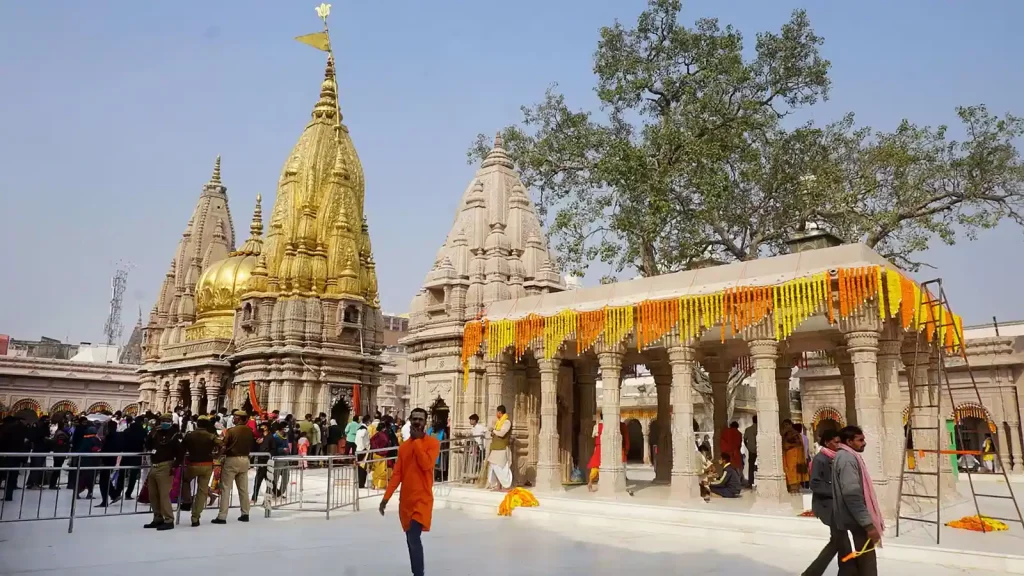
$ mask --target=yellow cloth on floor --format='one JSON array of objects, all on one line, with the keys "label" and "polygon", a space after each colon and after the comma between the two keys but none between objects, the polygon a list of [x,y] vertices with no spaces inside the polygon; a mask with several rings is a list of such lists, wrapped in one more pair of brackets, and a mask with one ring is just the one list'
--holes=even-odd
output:
[{"label": "yellow cloth on floor", "polygon": [[539,502],[528,490],[521,488],[514,488],[506,494],[498,509],[499,516],[511,516],[512,510],[517,507],[521,506],[526,507],[534,507],[539,506]]}]

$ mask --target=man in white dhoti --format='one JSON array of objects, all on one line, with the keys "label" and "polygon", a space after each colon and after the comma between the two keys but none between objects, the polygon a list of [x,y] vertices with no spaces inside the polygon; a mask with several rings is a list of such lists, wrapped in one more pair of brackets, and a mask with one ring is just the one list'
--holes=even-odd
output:
[{"label": "man in white dhoti", "polygon": [[507,415],[504,405],[499,405],[496,412],[497,420],[492,430],[490,448],[487,460],[489,465],[488,480],[488,487],[495,491],[508,490],[512,486],[511,453],[509,447],[510,441],[511,423]]}]

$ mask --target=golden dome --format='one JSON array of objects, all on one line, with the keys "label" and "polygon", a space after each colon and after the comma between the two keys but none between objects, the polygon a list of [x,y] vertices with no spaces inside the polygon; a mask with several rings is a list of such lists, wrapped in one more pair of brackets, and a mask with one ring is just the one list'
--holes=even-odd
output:
[{"label": "golden dome", "polygon": [[242,296],[255,288],[253,280],[254,276],[259,277],[258,269],[262,250],[262,222],[261,197],[257,195],[257,200],[250,229],[252,234],[240,249],[230,253],[227,258],[211,263],[202,273],[195,287],[197,322],[186,330],[186,340],[197,340],[209,338],[230,338],[233,331],[233,313],[240,307]]}]

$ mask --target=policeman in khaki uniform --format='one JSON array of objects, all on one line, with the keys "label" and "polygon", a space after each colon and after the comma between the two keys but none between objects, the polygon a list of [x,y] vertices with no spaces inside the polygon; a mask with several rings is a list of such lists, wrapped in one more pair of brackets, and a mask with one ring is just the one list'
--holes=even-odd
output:
[{"label": "policeman in khaki uniform", "polygon": [[147,487],[154,519],[143,527],[161,530],[174,529],[174,512],[170,500],[170,492],[173,479],[173,471],[181,460],[181,436],[169,413],[160,417],[159,426],[151,432],[147,438],[147,449],[153,451],[151,458],[152,465],[147,480]]},{"label": "policeman in khaki uniform", "polygon": [[[208,416],[199,416],[197,429],[187,434],[182,442],[182,446],[186,459],[186,467],[183,481],[182,494],[182,510],[191,510],[191,525],[195,527],[199,526],[202,512],[208,500],[215,455],[221,446],[221,440],[213,431],[213,424]],[[191,483],[193,479],[197,480],[197,488],[196,499],[192,500]]]},{"label": "policeman in khaki uniform", "polygon": [[249,417],[246,412],[240,410],[233,413],[233,426],[225,431],[223,437],[224,453],[225,457],[221,477],[221,496],[218,517],[211,522],[215,524],[226,524],[226,520],[232,493],[233,485],[237,486],[241,510],[241,514],[238,520],[242,522],[249,522],[250,501],[248,491],[248,474],[250,463],[249,458],[255,444],[255,437],[252,431],[246,423]]}]

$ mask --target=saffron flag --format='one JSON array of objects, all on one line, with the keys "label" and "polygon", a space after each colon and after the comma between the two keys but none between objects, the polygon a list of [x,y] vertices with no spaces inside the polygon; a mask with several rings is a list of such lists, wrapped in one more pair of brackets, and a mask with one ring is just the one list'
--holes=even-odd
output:
[{"label": "saffron flag", "polygon": [[326,31],[318,32],[296,37],[295,39],[300,42],[308,45],[322,51],[329,52],[330,50],[330,44],[329,37]]},{"label": "saffron flag", "polygon": [[249,387],[249,398],[252,409],[255,414],[263,414],[263,411],[259,404],[258,399],[255,380],[251,380]]}]

